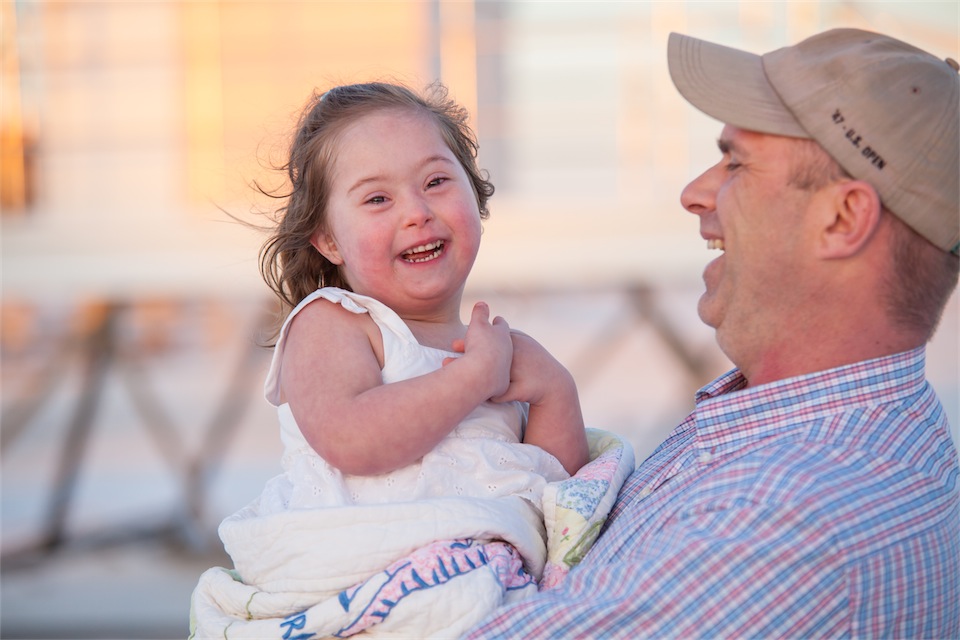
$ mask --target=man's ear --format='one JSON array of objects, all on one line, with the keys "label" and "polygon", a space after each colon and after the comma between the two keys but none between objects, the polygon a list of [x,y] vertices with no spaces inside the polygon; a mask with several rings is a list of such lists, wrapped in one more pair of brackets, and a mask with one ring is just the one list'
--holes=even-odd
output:
[{"label": "man's ear", "polygon": [[321,230],[317,230],[312,236],[310,242],[325,258],[335,265],[343,265],[343,260],[336,245],[336,242],[330,234]]},{"label": "man's ear", "polygon": [[825,258],[846,258],[859,252],[871,239],[879,226],[882,208],[881,202],[875,188],[867,182],[856,180],[838,182],[832,186],[832,198],[826,203],[830,205],[829,216],[825,218],[825,224],[821,227],[819,248],[821,256]]}]

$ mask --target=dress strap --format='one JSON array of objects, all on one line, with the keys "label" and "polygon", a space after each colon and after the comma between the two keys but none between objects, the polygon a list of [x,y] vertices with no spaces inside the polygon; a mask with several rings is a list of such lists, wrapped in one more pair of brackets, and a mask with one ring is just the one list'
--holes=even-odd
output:
[{"label": "dress strap", "polygon": [[380,329],[385,341],[390,340],[390,335],[403,342],[417,343],[410,329],[394,311],[376,299],[358,294],[336,287],[323,287],[306,296],[290,313],[285,320],[280,330],[269,370],[265,380],[264,389],[265,398],[274,406],[280,406],[280,388],[281,366],[289,326],[298,313],[309,304],[321,298],[341,305],[344,309],[357,314],[369,313]]}]

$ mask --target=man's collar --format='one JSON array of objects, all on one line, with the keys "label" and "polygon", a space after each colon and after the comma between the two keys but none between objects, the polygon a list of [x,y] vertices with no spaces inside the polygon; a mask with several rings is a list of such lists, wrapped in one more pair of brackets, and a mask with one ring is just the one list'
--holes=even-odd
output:
[{"label": "man's collar", "polygon": [[739,369],[732,370],[700,389],[696,396],[695,425],[698,447],[714,455],[751,441],[806,428],[816,418],[834,413],[841,407],[845,409],[888,401],[917,392],[925,382],[924,374],[925,356],[924,347],[914,350],[748,388],[747,381]]}]

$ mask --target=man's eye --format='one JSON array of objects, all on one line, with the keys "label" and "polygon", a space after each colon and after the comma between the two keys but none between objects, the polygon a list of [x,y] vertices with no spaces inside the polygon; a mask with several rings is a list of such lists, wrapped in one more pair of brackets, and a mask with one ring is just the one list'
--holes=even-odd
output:
[{"label": "man's eye", "polygon": [[742,166],[740,162],[731,161],[727,163],[725,167],[727,171],[733,171],[738,169]]}]

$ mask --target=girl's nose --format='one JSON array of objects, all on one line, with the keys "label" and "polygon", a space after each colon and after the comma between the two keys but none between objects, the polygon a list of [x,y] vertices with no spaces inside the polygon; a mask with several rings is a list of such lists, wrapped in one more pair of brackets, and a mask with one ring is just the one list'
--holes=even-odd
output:
[{"label": "girl's nose", "polygon": [[404,212],[404,224],[411,226],[419,226],[434,218],[434,214],[428,202],[422,197],[415,197],[410,200]]}]

